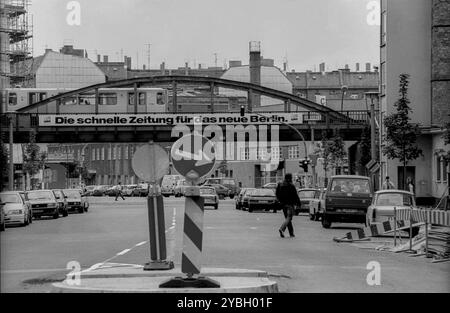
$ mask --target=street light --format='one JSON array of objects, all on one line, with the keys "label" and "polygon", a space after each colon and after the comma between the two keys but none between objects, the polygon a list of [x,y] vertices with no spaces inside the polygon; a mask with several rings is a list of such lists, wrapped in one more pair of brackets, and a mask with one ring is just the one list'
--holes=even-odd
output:
[{"label": "street light", "polygon": [[342,93],[341,104],[341,110],[340,110],[342,114],[343,108],[343,106],[344,96],[348,90],[348,86],[344,85],[341,88]]}]

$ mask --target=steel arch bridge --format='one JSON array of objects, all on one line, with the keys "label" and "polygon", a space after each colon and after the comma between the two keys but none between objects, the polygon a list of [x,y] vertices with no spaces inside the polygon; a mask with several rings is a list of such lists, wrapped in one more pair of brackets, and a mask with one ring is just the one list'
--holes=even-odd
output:
[{"label": "steel arch bridge", "polygon": [[[177,89],[179,84],[196,85],[205,85],[210,87],[211,104],[209,112],[198,112],[196,113],[217,113],[214,109],[214,91],[217,86],[246,92],[248,101],[248,111],[252,112],[254,105],[253,100],[255,95],[271,97],[284,103],[284,112],[291,112],[291,107],[296,106],[295,113],[304,112],[305,116],[313,115],[320,116],[319,120],[295,126],[298,130],[304,132],[306,138],[311,138],[312,129],[323,130],[338,129],[346,140],[359,140],[361,130],[366,127],[369,121],[368,111],[350,111],[338,112],[306,99],[298,97],[292,94],[255,84],[212,77],[194,76],[147,76],[107,82],[93,85],[62,93],[19,109],[9,116],[15,121],[13,123],[15,142],[25,142],[30,129],[35,129],[37,133],[37,140],[41,142],[61,142],[61,140],[68,140],[72,142],[95,141],[101,142],[114,141],[128,142],[132,140],[141,141],[170,141],[170,135],[168,138],[169,126],[143,126],[127,127],[123,126],[111,127],[106,126],[92,127],[45,127],[38,124],[38,114],[46,113],[41,109],[52,103],[56,103],[56,114],[59,114],[59,108],[64,99],[91,92],[95,93],[95,113],[99,113],[99,88],[133,88],[136,96],[140,87],[161,86],[168,86],[172,91],[172,113],[177,113]],[[280,125],[280,140],[288,140],[296,137],[295,133],[287,127]],[[138,113],[138,97],[134,96],[134,113]],[[3,130],[7,126],[3,120],[1,124]],[[281,112],[264,112],[268,114]]]}]

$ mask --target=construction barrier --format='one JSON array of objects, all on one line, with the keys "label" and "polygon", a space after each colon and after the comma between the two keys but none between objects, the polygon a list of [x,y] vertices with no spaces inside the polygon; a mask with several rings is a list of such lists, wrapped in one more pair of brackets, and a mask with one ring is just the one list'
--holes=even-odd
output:
[{"label": "construction barrier", "polygon": [[202,250],[203,228],[204,206],[204,198],[196,195],[191,196],[186,196],[185,201],[184,231],[182,261],[182,272],[190,276],[194,274],[199,274],[201,269]]},{"label": "construction barrier", "polygon": [[[396,217],[399,220],[410,220],[412,217],[412,221],[425,223],[426,222],[437,225],[446,226],[450,226],[450,211],[437,210],[417,209],[397,209],[396,212],[397,212]],[[390,218],[394,220],[394,217]]]},{"label": "construction barrier", "polygon": [[411,225],[409,221],[401,220],[393,222],[395,221],[390,220],[382,223],[375,223],[367,227],[363,228],[353,231],[347,233],[342,239],[351,240],[359,240],[371,237],[382,235],[396,231],[401,230],[407,229],[415,225]]}]

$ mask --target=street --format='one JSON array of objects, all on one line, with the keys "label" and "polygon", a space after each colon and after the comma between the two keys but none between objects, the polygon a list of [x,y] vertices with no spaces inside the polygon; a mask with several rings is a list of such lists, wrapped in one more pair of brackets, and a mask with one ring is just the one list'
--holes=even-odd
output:
[{"label": "street", "polygon": [[[293,217],[296,238],[279,238],[278,229],[283,220],[282,213],[240,211],[235,209],[235,200],[220,200],[219,210],[205,209],[203,241],[203,267],[252,269],[268,271],[270,279],[277,282],[280,292],[449,292],[450,264],[446,263],[431,263],[428,259],[411,257],[407,254],[364,249],[354,244],[332,242],[333,237],[341,237],[350,230],[358,228],[361,224],[334,224],[331,229],[324,229],[319,222],[310,221],[306,214]],[[78,261],[84,270],[98,263],[143,264],[149,260],[148,226],[146,198],[128,198],[114,202],[114,197],[89,197],[90,207],[88,212],[83,214],[72,214],[65,218],[35,220],[27,227],[10,227],[1,234],[1,292],[51,292],[51,282],[63,280],[67,272],[66,266],[69,261]],[[174,261],[176,267],[180,269],[183,233],[184,198],[164,198],[167,248],[168,259]],[[370,286],[365,279],[371,270],[365,267],[372,260],[381,264],[381,285]]]}]

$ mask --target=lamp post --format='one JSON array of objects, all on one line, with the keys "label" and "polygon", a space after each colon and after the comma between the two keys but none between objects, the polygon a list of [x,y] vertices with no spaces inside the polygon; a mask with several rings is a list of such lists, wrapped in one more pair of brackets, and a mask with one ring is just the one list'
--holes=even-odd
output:
[{"label": "lamp post", "polygon": [[[368,92],[364,94],[370,99],[370,125],[371,133],[370,131],[371,137],[371,160],[376,161],[378,161],[377,155],[376,138],[376,125],[375,112],[375,108],[374,99],[378,99],[379,93],[377,92]],[[376,176],[377,175],[373,174],[374,184],[375,187],[376,185]],[[379,123],[377,127],[380,127]]]}]

